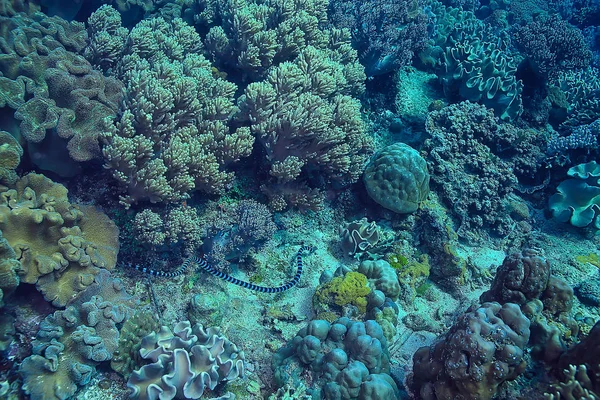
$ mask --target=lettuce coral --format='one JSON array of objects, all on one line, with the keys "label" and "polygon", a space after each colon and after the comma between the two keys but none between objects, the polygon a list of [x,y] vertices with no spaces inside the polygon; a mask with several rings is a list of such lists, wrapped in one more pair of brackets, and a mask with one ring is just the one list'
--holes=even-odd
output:
[{"label": "lettuce coral", "polygon": [[68,154],[72,164],[101,157],[98,136],[102,129],[102,118],[115,116],[121,93],[121,84],[113,78],[105,77],[76,52],[83,50],[87,36],[82,23],[68,22],[57,17],[47,17],[41,13],[35,13],[30,16],[23,14],[10,18],[0,17],[0,29],[3,33],[3,51],[0,69],[0,85],[3,89],[3,98],[0,102],[15,110],[15,118],[20,121],[20,133],[29,144],[28,149],[33,162],[41,168],[67,176],[76,172],[76,168],[61,168],[61,164],[68,162],[61,157]]},{"label": "lettuce coral", "polygon": [[13,188],[0,193],[0,229],[7,241],[14,250],[20,262],[19,277],[22,282],[34,284],[41,291],[45,298],[56,306],[64,306],[68,300],[91,284],[100,270],[114,268],[119,248],[118,241],[118,229],[108,217],[94,207],[88,206],[77,207],[70,204],[67,198],[67,189],[42,175],[31,173],[21,178]]}]

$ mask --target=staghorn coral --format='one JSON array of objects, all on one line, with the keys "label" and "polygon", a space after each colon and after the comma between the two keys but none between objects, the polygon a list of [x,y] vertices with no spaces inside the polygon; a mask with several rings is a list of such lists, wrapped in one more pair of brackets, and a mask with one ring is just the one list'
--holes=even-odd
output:
[{"label": "staghorn coral", "polygon": [[499,385],[505,381],[514,379],[525,369],[524,350],[530,335],[529,327],[530,323],[516,304],[483,303],[483,305],[462,315],[444,336],[439,337],[432,346],[419,348],[413,357],[413,372],[409,379],[409,386],[415,398],[426,400],[461,398],[467,400],[484,400],[493,398]]},{"label": "staghorn coral", "polygon": [[176,324],[172,331],[164,325],[158,332],[154,332],[142,339],[140,354],[142,358],[152,362],[133,372],[127,383],[132,392],[130,398],[147,400],[180,398],[187,399],[198,399],[206,392],[214,390],[218,383],[231,381],[244,375],[244,353],[238,350],[237,346],[223,336],[218,328],[212,328],[205,329],[199,323],[192,326],[187,320]]},{"label": "staghorn coral", "polygon": [[130,317],[137,301],[126,293],[120,280],[111,278],[108,271],[104,270],[96,276],[93,284],[79,294],[68,303],[66,309],[55,312],[44,319],[33,343],[33,354],[22,362],[19,371],[23,378],[23,389],[33,400],[66,399],[73,396],[78,388],[89,383],[95,373],[95,367],[101,362],[110,360],[117,347],[119,336],[119,329],[124,321]]},{"label": "staghorn coral", "polygon": [[118,229],[108,217],[92,206],[74,206],[69,203],[67,197],[67,188],[41,175],[32,173],[23,177],[15,184],[15,188],[0,193],[0,229],[20,261],[19,275],[21,282],[34,284],[47,300],[52,302],[54,306],[63,306],[74,296],[92,283],[95,277],[101,270],[114,268],[119,248],[118,241]]},{"label": "staghorn coral", "polygon": [[254,139],[246,126],[229,133],[228,122],[235,110],[233,101],[236,85],[215,76],[211,65],[199,52],[199,36],[179,18],[169,23],[160,17],[139,22],[130,32],[121,62],[116,68],[125,85],[125,94],[117,121],[107,123],[103,136],[105,144],[103,150],[105,165],[127,193],[121,197],[121,202],[127,206],[143,199],[155,203],[185,199],[195,190],[211,193],[222,193],[233,178],[233,173],[224,170],[227,165],[250,153]]},{"label": "staghorn coral", "polygon": [[10,185],[15,183],[18,177],[15,171],[20,162],[21,156],[23,156],[23,149],[16,139],[10,134],[4,131],[0,131],[0,188],[4,185]]},{"label": "staghorn coral", "polygon": [[294,387],[299,387],[304,384],[308,388],[306,393],[316,399],[365,400],[399,400],[399,393],[396,384],[389,374],[390,368],[387,341],[379,324],[372,320],[357,322],[341,317],[332,323],[322,320],[313,320],[273,356],[272,364],[275,371],[275,381],[279,388],[288,384]]},{"label": "staghorn coral", "polygon": [[266,153],[266,158],[270,166],[270,175],[277,179],[264,190],[267,195],[276,194],[278,198],[270,200],[280,209],[284,203],[292,203],[292,198],[286,196],[286,188],[297,187],[298,183],[318,173],[321,180],[343,184],[355,182],[360,176],[372,147],[371,139],[365,132],[365,127],[360,117],[360,103],[350,95],[362,93],[364,76],[356,66],[356,53],[351,49],[347,39],[338,31],[331,39],[331,50],[322,50],[309,46],[302,51],[293,63],[286,62],[270,70],[265,81],[250,83],[239,101],[243,119],[251,122],[250,129]]},{"label": "staghorn coral", "polygon": [[373,200],[384,207],[397,213],[411,213],[416,211],[421,203],[426,199],[429,193],[429,174],[425,160],[411,147],[403,143],[397,143],[387,147],[380,151],[371,159],[364,172],[363,179],[368,194]]},{"label": "staghorn coral", "polygon": [[548,392],[544,394],[547,400],[596,400],[600,399],[600,387],[598,387],[600,380],[596,377],[590,378],[585,365],[569,365],[569,367],[563,370],[563,376],[561,380],[551,385]]},{"label": "staghorn coral", "polygon": [[101,157],[98,136],[102,129],[102,118],[115,116],[121,93],[121,84],[115,79],[105,77],[93,68],[84,58],[77,54],[85,45],[86,33],[81,23],[65,21],[57,17],[47,17],[41,13],[35,13],[30,16],[24,14],[11,18],[0,17],[0,30],[2,34],[2,64],[0,68],[0,87],[7,88],[1,102],[15,110],[15,118],[21,121],[20,133],[29,144],[28,150],[33,162],[41,168],[53,171],[67,176],[78,170],[60,165],[68,162],[60,158],[68,153],[72,164]]}]

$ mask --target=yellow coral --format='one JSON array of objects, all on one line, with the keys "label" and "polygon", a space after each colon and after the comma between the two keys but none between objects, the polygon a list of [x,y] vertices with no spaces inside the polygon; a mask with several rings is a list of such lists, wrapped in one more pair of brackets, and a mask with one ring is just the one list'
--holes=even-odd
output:
[{"label": "yellow coral", "polygon": [[367,285],[368,281],[366,276],[358,272],[349,272],[343,276],[336,277],[329,282],[319,287],[315,294],[316,300],[324,304],[330,303],[332,297],[334,305],[343,306],[351,304],[356,306],[362,314],[366,311],[367,301],[366,296],[370,293],[371,289]]},{"label": "yellow coral", "polygon": [[588,263],[597,267],[600,268],[600,257],[595,253],[591,253],[587,255],[580,255],[575,257],[576,260],[582,263]]}]

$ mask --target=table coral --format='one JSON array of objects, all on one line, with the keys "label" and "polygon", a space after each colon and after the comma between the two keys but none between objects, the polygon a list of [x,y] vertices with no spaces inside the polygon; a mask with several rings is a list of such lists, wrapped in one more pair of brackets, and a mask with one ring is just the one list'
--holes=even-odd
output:
[{"label": "table coral", "polygon": [[16,183],[15,188],[0,193],[0,228],[9,244],[15,251],[20,262],[19,276],[22,282],[34,284],[43,294],[45,298],[56,306],[64,306],[68,300],[94,281],[94,276],[102,269],[110,269],[114,268],[119,247],[118,242],[118,227],[105,215],[92,206],[76,207],[68,202],[66,188],[41,175],[32,173],[23,177]]},{"label": "table coral", "polygon": [[524,349],[529,339],[529,321],[521,312],[517,304],[509,303],[502,306],[497,303],[485,303],[475,309],[462,315],[445,335],[441,336],[432,346],[419,348],[413,357],[413,372],[409,380],[410,389],[417,399],[429,400],[459,398],[467,400],[484,400],[493,398],[499,385],[505,381],[515,379],[525,368]]},{"label": "table coral", "polygon": [[244,375],[244,353],[234,344],[221,334],[219,329],[211,327],[206,329],[200,324],[191,325],[188,320],[175,324],[173,331],[164,326],[158,331],[143,338],[140,350],[141,357],[151,362],[133,372],[127,384],[132,391],[131,398],[136,399],[148,400],[180,398],[185,399],[197,399],[202,397],[206,392],[214,390],[218,384],[236,379]]}]

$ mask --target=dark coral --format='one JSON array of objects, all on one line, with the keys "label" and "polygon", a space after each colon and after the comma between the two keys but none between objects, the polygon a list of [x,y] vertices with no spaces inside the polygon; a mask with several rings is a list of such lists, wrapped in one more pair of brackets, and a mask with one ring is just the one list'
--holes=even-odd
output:
[{"label": "dark coral", "polygon": [[416,0],[387,0],[379,1],[371,0],[358,2],[345,0],[336,0],[329,3],[329,15],[332,22],[336,27],[349,29],[352,34],[353,45],[358,50],[360,62],[364,65],[367,76],[380,75],[410,64],[415,53],[423,49],[428,38],[427,25],[427,18]]},{"label": "dark coral", "polygon": [[[537,249],[526,249],[519,253],[515,253],[511,254],[505,258],[502,264],[498,269],[490,290],[482,294],[481,301],[495,301],[502,304],[510,302],[522,305],[530,300],[539,298],[547,287],[550,277],[550,264],[541,251]],[[551,308],[556,309],[559,305],[555,305]],[[550,295],[547,297],[551,298],[554,296]]]},{"label": "dark coral", "polygon": [[417,399],[430,400],[454,399],[475,400],[490,400],[504,381],[515,379],[525,368],[524,349],[530,337],[529,321],[521,312],[518,305],[509,303],[502,306],[497,303],[485,303],[479,307],[462,315],[446,334],[441,337],[431,346],[419,348],[413,357],[413,372],[409,380],[410,389]]},{"label": "dark coral", "polygon": [[560,71],[585,67],[589,65],[592,54],[585,41],[582,32],[557,16],[541,17],[532,23],[516,26],[513,34],[516,43],[531,62],[536,71],[544,77],[553,77]]}]

